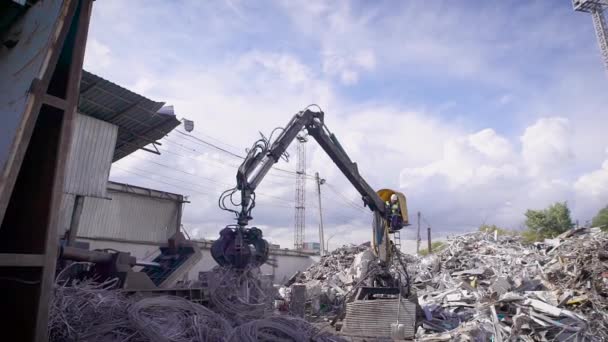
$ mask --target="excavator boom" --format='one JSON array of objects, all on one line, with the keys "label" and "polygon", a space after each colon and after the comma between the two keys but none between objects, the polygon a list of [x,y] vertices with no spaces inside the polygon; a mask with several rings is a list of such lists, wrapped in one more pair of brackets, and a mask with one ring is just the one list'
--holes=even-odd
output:
[{"label": "excavator boom", "polygon": [[[255,191],[275,163],[279,161],[289,146],[302,130],[306,130],[308,134],[314,138],[345,176],[361,195],[364,203],[374,214],[374,239],[375,251],[381,262],[389,261],[391,251],[388,235],[389,231],[388,222],[391,211],[382,195],[387,192],[377,193],[359,174],[357,164],[352,161],[340,144],[336,136],[329,131],[324,123],[324,113],[320,111],[316,112],[307,108],[294,116],[273,142],[264,138],[255,143],[240,166],[237,173],[237,187],[227,191],[220,198],[220,207],[236,214],[238,224],[224,229],[220,239],[215,242],[212,254],[217,262],[224,266],[245,267],[251,260],[264,261],[268,258],[259,253],[268,253],[268,247],[258,241],[261,237],[261,230],[256,228],[255,234],[249,234],[246,227],[252,218],[251,212],[255,205]],[[240,211],[227,208],[226,204],[226,198],[233,195],[240,191]],[[257,247],[261,246],[262,251],[257,251],[254,257],[235,256],[234,253],[249,253],[241,244],[250,244]],[[401,210],[402,226],[408,225],[407,210]],[[405,198],[402,193],[392,192],[399,194],[402,208],[405,208]],[[247,240],[247,236],[253,236],[254,240]],[[239,246],[234,245],[234,241],[238,241]],[[229,233],[226,229],[229,229],[235,233]],[[233,261],[238,259],[238,265]]]}]

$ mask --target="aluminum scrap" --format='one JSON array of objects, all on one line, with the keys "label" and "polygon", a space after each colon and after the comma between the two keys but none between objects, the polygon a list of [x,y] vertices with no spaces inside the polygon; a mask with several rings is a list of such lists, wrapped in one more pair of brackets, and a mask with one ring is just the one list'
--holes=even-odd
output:
[{"label": "aluminum scrap", "polygon": [[595,228],[583,228],[566,232],[555,239],[533,245],[524,245],[519,236],[498,236],[495,241],[493,234],[478,232],[453,237],[446,241],[446,247],[437,253],[423,258],[418,262],[413,284],[417,290],[419,302],[426,317],[418,329],[417,338],[423,341],[462,340],[483,340],[506,341],[511,340],[544,341],[549,340],[608,341],[608,257],[605,252],[608,247],[608,235]]},{"label": "aluminum scrap", "polygon": [[[341,309],[344,298],[369,268],[369,263],[374,259],[368,246],[364,245],[357,246],[352,245],[339,248],[326,255],[321,257],[320,261],[312,265],[306,270],[295,275],[291,281],[286,285],[296,282],[306,285],[306,291],[307,299],[311,301],[312,307],[312,311],[316,314],[326,315],[332,314]],[[282,292],[288,291],[285,287]]]}]

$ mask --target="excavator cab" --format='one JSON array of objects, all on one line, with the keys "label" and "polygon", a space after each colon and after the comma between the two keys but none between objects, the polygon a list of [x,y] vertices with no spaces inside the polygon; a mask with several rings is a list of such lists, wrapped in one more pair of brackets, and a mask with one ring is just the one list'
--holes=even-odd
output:
[{"label": "excavator cab", "polygon": [[[391,207],[390,199],[393,194],[397,196],[399,210],[395,213],[389,208],[385,209],[386,216],[382,217],[379,212],[374,212],[373,233],[373,251],[382,263],[387,263],[390,261],[392,252],[392,247],[389,235],[410,224],[409,223],[406,198],[403,193],[389,189],[381,189],[376,192],[383,201],[387,207]],[[400,215],[394,219],[392,216],[395,215]]]}]

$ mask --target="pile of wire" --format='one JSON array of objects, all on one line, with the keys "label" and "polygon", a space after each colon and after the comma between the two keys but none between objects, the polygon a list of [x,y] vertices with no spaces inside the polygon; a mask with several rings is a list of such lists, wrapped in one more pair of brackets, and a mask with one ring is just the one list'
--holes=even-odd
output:
[{"label": "pile of wire", "polygon": [[247,342],[270,341],[285,342],[308,341],[324,342],[341,341],[346,341],[343,339],[326,333],[322,333],[316,328],[309,323],[299,318],[284,316],[274,316],[252,321],[235,328],[227,341],[232,342]]},{"label": "pile of wire", "polygon": [[69,272],[69,266],[58,275],[51,304],[49,324],[49,342],[96,342],[101,341],[144,342],[267,341],[317,341],[321,342],[344,341],[326,332],[322,332],[311,324],[301,319],[287,316],[273,316],[270,309],[272,300],[272,285],[266,287],[260,277],[259,268],[240,271],[218,268],[214,269],[209,278],[210,298],[211,304],[210,309],[182,298],[169,296],[157,296],[141,298],[137,296],[126,296],[117,287],[117,280],[112,280],[102,283],[64,279]]},{"label": "pile of wire", "polygon": [[208,288],[210,295],[210,300],[213,310],[232,322],[236,325],[267,315],[271,309],[272,297],[270,293],[272,286],[265,288],[260,284],[259,277],[259,269],[254,268],[242,270],[235,270],[226,268],[216,267],[207,275]]},{"label": "pile of wire", "polygon": [[175,342],[206,341],[221,341],[229,334],[232,329],[231,325],[219,315],[204,307],[181,298],[168,296],[161,296],[141,299],[128,307],[128,317],[134,328],[151,341],[171,341]]},{"label": "pile of wire", "polygon": [[137,331],[130,326],[126,309],[129,303],[127,299],[119,292],[112,289],[116,286],[116,281],[110,281],[99,284],[87,281],[83,282],[70,282],[56,283],[54,294],[50,307],[49,328],[49,341],[119,341],[123,340],[136,341],[145,341]]}]

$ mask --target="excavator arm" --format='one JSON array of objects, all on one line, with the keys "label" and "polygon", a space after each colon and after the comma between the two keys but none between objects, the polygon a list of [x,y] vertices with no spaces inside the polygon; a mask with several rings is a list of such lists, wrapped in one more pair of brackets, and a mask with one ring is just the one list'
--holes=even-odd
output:
[{"label": "excavator arm", "polygon": [[[381,262],[387,262],[390,258],[391,251],[389,237],[388,221],[390,210],[381,195],[386,194],[387,189],[377,193],[361,176],[358,171],[357,164],[353,162],[340,144],[337,138],[327,128],[324,123],[324,115],[322,111],[317,112],[305,109],[294,116],[274,141],[263,139],[254,145],[248,152],[237,173],[237,186],[223,194],[220,200],[220,207],[235,213],[237,217],[237,225],[229,226],[220,233],[221,237],[212,248],[212,255],[220,265],[241,268],[251,263],[264,262],[267,258],[268,247],[258,240],[263,240],[261,230],[254,228],[246,228],[252,218],[251,212],[255,205],[255,191],[274,164],[278,162],[289,146],[298,136],[301,131],[305,129],[318,143],[350,182],[361,195],[364,203],[374,214],[374,249]],[[240,211],[228,209],[225,204],[227,197],[232,195],[240,191]],[[407,225],[407,210],[401,210],[403,225]],[[251,252],[246,245],[255,246],[256,252],[253,257],[246,255]],[[401,205],[405,209],[405,197],[399,193]],[[254,230],[254,234],[250,234],[250,230]],[[257,246],[262,246],[259,252]],[[235,239],[238,246],[234,246]]]}]

